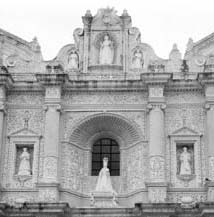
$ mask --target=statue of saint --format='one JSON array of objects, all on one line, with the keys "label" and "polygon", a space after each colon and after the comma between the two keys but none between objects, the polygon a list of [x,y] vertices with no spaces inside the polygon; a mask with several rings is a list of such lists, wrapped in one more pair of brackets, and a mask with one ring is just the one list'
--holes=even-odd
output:
[{"label": "statue of saint", "polygon": [[110,173],[108,167],[107,168],[108,162],[108,158],[104,157],[103,160],[103,168],[100,170],[98,178],[96,187],[95,191],[102,192],[108,192],[115,193],[115,191],[113,189],[111,182]]},{"label": "statue of saint", "polygon": [[74,51],[72,51],[69,56],[68,61],[68,69],[78,69],[78,56],[76,52]]},{"label": "statue of saint", "polygon": [[23,151],[21,155],[20,156],[20,163],[18,173],[18,175],[31,175],[30,159],[30,155],[27,149],[28,148],[23,148]]},{"label": "statue of saint", "polygon": [[134,56],[132,62],[133,68],[140,69],[142,69],[144,63],[143,59],[143,55],[140,49],[137,49],[134,54]]},{"label": "statue of saint", "polygon": [[113,63],[114,51],[113,46],[113,42],[110,40],[108,35],[106,34],[104,37],[104,39],[102,43],[101,41],[100,48],[99,63],[102,64],[111,64]]},{"label": "statue of saint", "polygon": [[183,151],[180,155],[180,159],[179,157],[180,163],[180,175],[190,175],[192,174],[191,167],[191,154],[188,152],[187,147],[183,147]]}]

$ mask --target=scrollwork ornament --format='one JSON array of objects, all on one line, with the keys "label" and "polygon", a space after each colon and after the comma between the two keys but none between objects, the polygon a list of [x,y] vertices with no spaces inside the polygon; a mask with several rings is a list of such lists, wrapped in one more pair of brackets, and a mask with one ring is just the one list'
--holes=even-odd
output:
[{"label": "scrollwork ornament", "polygon": [[149,103],[147,106],[148,111],[152,110],[157,109],[165,110],[166,108],[166,104],[162,103]]},{"label": "scrollwork ornament", "polygon": [[43,106],[43,109],[46,113],[48,111],[52,111],[61,112],[62,106],[59,104],[47,104]]},{"label": "scrollwork ornament", "polygon": [[210,110],[214,110],[214,104],[208,103],[206,103],[204,107],[207,111]]},{"label": "scrollwork ornament", "polygon": [[205,57],[200,57],[196,59],[195,60],[196,65],[201,66],[203,66],[204,65],[206,61]]}]

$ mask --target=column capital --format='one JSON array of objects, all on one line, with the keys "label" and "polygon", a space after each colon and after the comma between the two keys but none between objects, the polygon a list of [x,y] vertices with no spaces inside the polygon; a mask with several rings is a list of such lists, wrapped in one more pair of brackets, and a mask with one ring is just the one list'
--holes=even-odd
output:
[{"label": "column capital", "polygon": [[52,103],[53,104],[48,103],[47,105],[47,103],[43,106],[43,110],[46,112],[51,109],[52,110],[54,110],[58,112],[61,112],[62,106],[60,104],[56,104]]},{"label": "column capital", "polygon": [[148,111],[150,111],[156,109],[165,110],[166,108],[166,104],[164,103],[159,102],[161,103],[156,102],[158,103],[149,103],[147,106]]}]

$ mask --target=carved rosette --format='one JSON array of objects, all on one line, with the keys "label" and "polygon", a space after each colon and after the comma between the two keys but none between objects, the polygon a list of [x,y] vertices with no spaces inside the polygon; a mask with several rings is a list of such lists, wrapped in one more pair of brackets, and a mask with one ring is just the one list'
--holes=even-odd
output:
[{"label": "carved rosette", "polygon": [[153,182],[163,182],[165,179],[165,162],[164,157],[160,156],[153,156],[151,157],[150,158],[150,181]]}]

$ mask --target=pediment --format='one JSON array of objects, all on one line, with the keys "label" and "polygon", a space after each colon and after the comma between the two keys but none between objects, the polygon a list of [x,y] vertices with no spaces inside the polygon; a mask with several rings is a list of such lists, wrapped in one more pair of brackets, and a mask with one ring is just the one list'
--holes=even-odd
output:
[{"label": "pediment", "polygon": [[23,128],[19,130],[12,133],[8,136],[9,138],[14,137],[35,137],[33,138],[37,137],[40,137],[40,135],[32,130],[27,128]]},{"label": "pediment", "polygon": [[188,127],[183,127],[181,128],[176,130],[169,136],[200,136],[200,134],[192,129],[191,129]]},{"label": "pediment", "polygon": [[211,33],[211,34],[192,44],[192,46],[191,50],[188,51],[188,53],[191,53],[195,55],[200,55],[207,56],[214,55],[214,33]]}]

